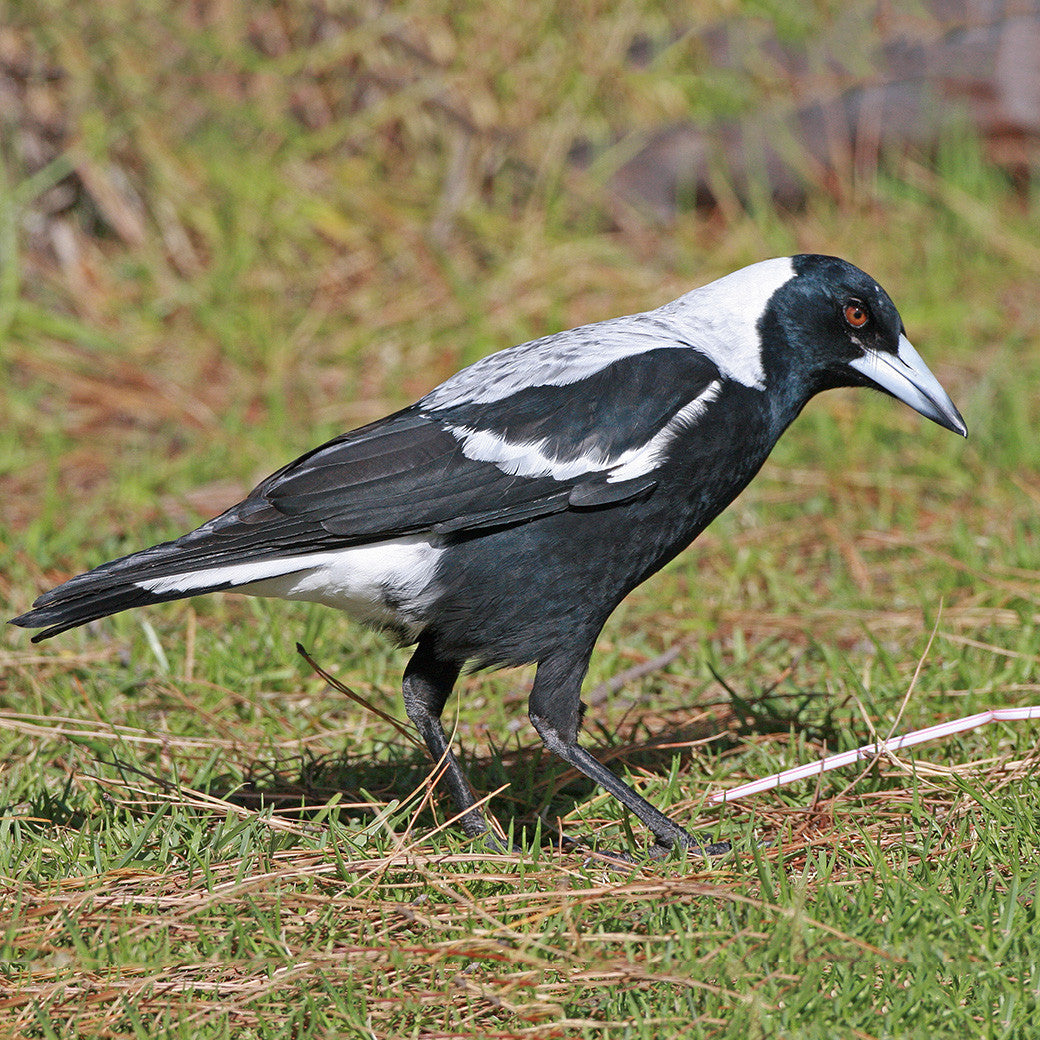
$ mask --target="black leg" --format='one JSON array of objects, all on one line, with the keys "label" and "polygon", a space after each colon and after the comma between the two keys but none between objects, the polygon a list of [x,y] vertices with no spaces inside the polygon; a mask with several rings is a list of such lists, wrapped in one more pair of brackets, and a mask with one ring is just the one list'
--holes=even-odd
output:
[{"label": "black leg", "polygon": [[420,732],[435,762],[444,762],[443,777],[459,811],[464,814],[460,821],[465,834],[471,837],[490,834],[482,809],[478,806],[461,767],[451,749],[441,724],[440,717],[460,671],[460,664],[440,659],[429,644],[421,640],[405,671],[403,681],[403,694],[407,716]]},{"label": "black leg", "polygon": [[548,658],[539,663],[529,702],[529,716],[546,747],[616,797],[640,819],[653,834],[658,845],[669,849],[677,845],[712,854],[725,849],[712,847],[705,849],[685,830],[671,820],[624,782],[577,743],[577,736],[582,710],[580,695],[581,684],[588,666],[588,655],[576,656],[565,659]]}]

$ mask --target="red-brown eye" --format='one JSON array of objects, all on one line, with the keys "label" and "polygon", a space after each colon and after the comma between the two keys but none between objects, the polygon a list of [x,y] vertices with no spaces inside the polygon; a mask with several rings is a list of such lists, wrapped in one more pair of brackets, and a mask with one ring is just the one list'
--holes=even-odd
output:
[{"label": "red-brown eye", "polygon": [[866,325],[869,319],[869,313],[863,303],[858,300],[851,300],[846,303],[843,311],[844,319],[849,326],[855,329],[859,329]]}]

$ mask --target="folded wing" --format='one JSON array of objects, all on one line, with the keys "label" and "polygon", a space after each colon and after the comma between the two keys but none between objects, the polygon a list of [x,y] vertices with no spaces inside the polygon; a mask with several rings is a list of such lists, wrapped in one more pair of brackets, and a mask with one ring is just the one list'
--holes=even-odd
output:
[{"label": "folded wing", "polygon": [[[52,626],[37,639],[130,606],[234,587],[241,583],[235,565],[285,560],[284,573],[292,573],[294,557],[421,534],[446,538],[519,523],[566,509],[604,508],[653,491],[656,469],[671,437],[682,427],[698,420],[720,385],[716,366],[695,352],[670,347],[618,358],[566,385],[529,385],[497,401],[454,399],[439,408],[434,397],[326,443],[264,480],[241,502],[189,534],[105,564],[46,593],[16,623],[27,627]],[[191,582],[162,582],[189,573]]]}]

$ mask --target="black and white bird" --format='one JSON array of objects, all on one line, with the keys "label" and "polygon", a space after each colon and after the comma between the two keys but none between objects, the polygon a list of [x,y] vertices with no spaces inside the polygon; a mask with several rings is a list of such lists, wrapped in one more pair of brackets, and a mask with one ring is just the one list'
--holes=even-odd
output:
[{"label": "black and white bird", "polygon": [[186,535],[99,566],[42,595],[14,624],[44,629],[35,641],[129,608],[223,590],[327,604],[417,646],[402,679],[406,711],[444,771],[466,835],[486,835],[488,826],[444,733],[440,717],[462,668],[537,663],[528,716],[547,747],[617,797],[650,829],[659,845],[698,847],[691,836],[578,745],[581,687],[597,637],[611,612],[628,593],[689,545],[752,479],[779,438],[812,396],[830,387],[863,386],[879,388],[949,430],[966,436],[966,426],[950,398],[910,344],[893,301],[873,279],[841,258],[801,255],[756,263],[647,312],[572,329],[492,354],[454,375],[413,405],[316,448],[264,480],[243,501]]}]

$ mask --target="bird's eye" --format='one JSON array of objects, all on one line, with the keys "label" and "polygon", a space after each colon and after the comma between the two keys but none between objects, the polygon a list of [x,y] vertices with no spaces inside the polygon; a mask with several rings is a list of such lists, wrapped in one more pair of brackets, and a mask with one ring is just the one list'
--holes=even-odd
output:
[{"label": "bird's eye", "polygon": [[861,301],[853,299],[848,301],[844,306],[843,315],[846,322],[851,328],[859,329],[866,325],[869,319],[869,313],[866,307]]}]

